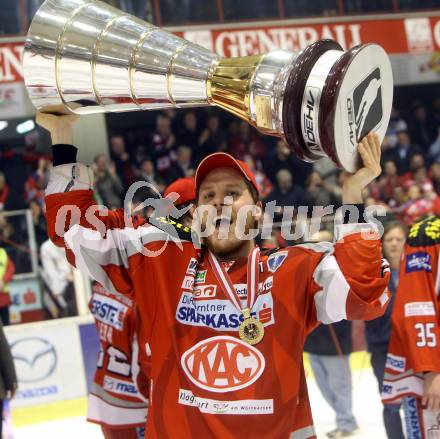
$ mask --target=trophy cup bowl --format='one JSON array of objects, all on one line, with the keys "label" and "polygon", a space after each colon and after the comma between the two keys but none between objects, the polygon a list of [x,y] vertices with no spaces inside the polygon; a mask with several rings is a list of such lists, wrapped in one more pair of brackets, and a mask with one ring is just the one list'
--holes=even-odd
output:
[{"label": "trophy cup bowl", "polygon": [[382,142],[390,118],[393,90],[393,82],[390,61],[384,50],[376,44],[364,44],[346,51],[333,40],[320,40],[300,52],[279,50],[259,55],[231,58],[223,58],[205,49],[99,1],[87,0],[46,0],[37,12],[29,29],[23,57],[24,77],[29,96],[35,107],[44,112],[81,114],[194,107],[216,105],[244,119],[263,133],[284,139],[299,159],[312,162],[329,156],[336,165],[354,173],[358,166],[357,142],[370,131],[376,131]]}]

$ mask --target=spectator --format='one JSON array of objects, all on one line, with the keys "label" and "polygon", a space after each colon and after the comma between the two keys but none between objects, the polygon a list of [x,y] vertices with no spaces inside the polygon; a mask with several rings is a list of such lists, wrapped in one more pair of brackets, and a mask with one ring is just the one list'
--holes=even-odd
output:
[{"label": "spectator", "polygon": [[393,194],[391,198],[389,199],[388,204],[391,210],[399,215],[401,211],[401,207],[405,202],[406,201],[405,197],[405,193],[404,189],[400,186],[396,186],[393,190]]},{"label": "spectator", "polygon": [[4,401],[12,399],[15,395],[18,386],[15,368],[9,345],[4,333],[3,326],[0,320],[0,438],[2,438],[3,411]]},{"label": "spectator", "polygon": [[47,223],[44,216],[43,209],[39,203],[35,201],[30,201],[29,207],[31,211],[33,222],[36,240],[38,248],[48,239],[47,227]]},{"label": "spectator", "polygon": [[165,114],[160,113],[156,119],[156,129],[153,135],[152,141],[153,157],[155,161],[155,168],[159,174],[164,177],[172,165],[173,155],[173,148],[175,147],[176,141],[175,137],[171,129],[171,119]]},{"label": "spectator", "polygon": [[71,267],[67,260],[64,249],[54,245],[52,241],[48,239],[41,245],[40,252],[41,260],[43,269],[42,274],[46,284],[56,301],[57,305],[61,310],[61,314],[59,317],[75,316],[77,313],[75,291],[73,284],[73,275]]},{"label": "spectator", "polygon": [[104,205],[110,208],[117,208],[122,207],[122,197],[124,189],[123,185],[117,173],[115,165],[111,162],[109,165],[107,157],[103,154],[98,154],[94,160],[95,182],[95,190],[101,199],[99,201]]},{"label": "spectator", "polygon": [[[347,437],[353,435],[358,428],[358,424],[352,413],[352,391],[351,372],[349,362],[349,355],[352,351],[351,322],[346,320],[327,325],[322,324],[309,335],[304,346],[304,350],[309,353],[310,362],[318,387],[325,399],[335,412],[336,416],[336,428],[326,434],[330,438]],[[312,241],[333,241],[333,235],[327,231],[321,231],[312,236]]]},{"label": "spectator", "polygon": [[132,158],[132,165],[134,168],[134,175],[136,175],[141,166],[142,162],[147,158],[147,149],[145,145],[143,144],[138,144],[135,149],[135,151]]},{"label": "spectator", "polygon": [[193,111],[189,111],[184,114],[182,123],[182,127],[178,134],[177,139],[179,145],[187,145],[192,148],[196,148],[198,144],[199,134],[197,123],[197,119],[196,115]]},{"label": "spectator", "polygon": [[275,182],[277,173],[282,169],[286,169],[295,175],[296,181],[303,187],[305,186],[305,182],[313,167],[311,164],[299,160],[292,152],[288,145],[282,140],[278,140],[276,146],[275,153],[275,157],[271,160],[267,162],[266,172],[271,181]]},{"label": "spectator", "polygon": [[246,155],[251,154],[255,158],[261,158],[265,156],[266,148],[258,134],[254,131],[249,123],[245,121],[240,121],[237,135],[231,138],[229,150],[230,154],[238,159],[243,160]]},{"label": "spectator", "polygon": [[[401,258],[404,248],[407,230],[405,225],[400,222],[392,222],[386,225],[382,239],[383,251],[384,256],[390,264],[391,274],[388,286],[392,296],[384,315],[374,320],[365,322],[366,338],[368,350],[371,354],[371,364],[376,378],[378,382],[379,394],[381,393],[389,341],[391,334],[391,316],[399,279],[399,271]],[[385,404],[383,408],[383,419],[388,439],[404,439],[402,424],[399,412],[400,404]]]},{"label": "spectator", "polygon": [[397,185],[398,187],[401,183],[401,179],[397,173],[397,166],[393,160],[386,160],[383,165],[383,173],[378,182],[374,182],[370,185],[373,187],[372,192],[375,197],[387,202],[392,198],[394,189]]},{"label": "spectator", "polygon": [[14,228],[8,220],[8,217],[3,213],[5,212],[0,212],[0,242],[3,241],[15,241],[17,237]]},{"label": "spectator", "polygon": [[429,118],[427,110],[425,106],[419,103],[418,103],[414,109],[413,114],[414,116],[411,122],[410,130],[412,139],[423,151],[427,151],[429,147],[434,140],[436,135],[435,127],[433,121]]},{"label": "spectator", "polygon": [[25,201],[29,203],[34,200],[42,206],[44,203],[44,191],[48,181],[49,173],[50,169],[52,165],[51,162],[41,157],[38,162],[38,169],[32,174],[28,178],[25,184]]},{"label": "spectator", "polygon": [[398,143],[399,139],[398,138],[398,133],[402,131],[406,131],[408,127],[406,122],[400,117],[400,113],[398,109],[394,107],[392,107],[391,115],[386,134],[384,141],[390,148],[394,148]]},{"label": "spectator", "polygon": [[150,158],[146,158],[142,163],[139,171],[138,176],[140,180],[145,181],[153,185],[157,188],[163,180],[161,176],[156,173],[153,162]]},{"label": "spectator", "polygon": [[409,187],[408,192],[408,196],[409,200],[402,206],[403,216],[405,223],[409,225],[426,216],[434,213],[434,209],[433,200],[423,196],[421,189],[418,184],[414,184]]},{"label": "spectator", "polygon": [[430,169],[430,175],[434,190],[439,196],[440,192],[440,163],[433,163]]},{"label": "spectator", "polygon": [[417,153],[419,153],[419,149],[412,145],[411,140],[407,131],[399,131],[398,134],[398,143],[395,148],[386,154],[386,160],[393,160],[396,164],[398,172],[398,175],[402,175],[409,171],[409,165],[411,156]]},{"label": "spectator", "polygon": [[328,189],[326,184],[323,180],[320,173],[314,170],[307,179],[306,184],[306,188],[310,202],[312,206],[325,206],[334,205],[336,201],[334,196],[332,192]]},{"label": "spectator", "polygon": [[427,172],[425,166],[425,162],[424,155],[420,153],[416,153],[410,157],[409,168],[409,172],[405,173],[400,179],[400,184],[405,188],[403,189],[407,189],[414,184],[418,184],[423,189],[425,185],[430,185],[432,189],[432,186],[430,180],[427,175]]},{"label": "spectator", "polygon": [[170,183],[180,178],[188,177],[194,175],[195,170],[194,165],[192,161],[192,151],[190,147],[182,145],[178,147],[177,152],[177,156],[176,161],[167,173],[166,177],[168,182]]},{"label": "spectator", "polygon": [[0,321],[6,326],[10,324],[9,308],[12,302],[11,301],[9,293],[8,285],[11,281],[15,273],[15,266],[12,260],[8,255],[5,248],[0,247]]},{"label": "spectator", "polygon": [[1,171],[0,173],[0,211],[8,209],[7,208],[8,202],[10,195],[10,189],[6,181],[5,175]]},{"label": "spectator", "polygon": [[432,105],[433,123],[435,128],[440,129],[440,97],[438,96],[434,98]]},{"label": "spectator", "polygon": [[225,151],[227,146],[226,139],[224,132],[220,128],[220,123],[219,118],[216,114],[212,114],[208,116],[206,127],[202,132],[198,140],[198,147],[194,159],[195,163],[200,161],[209,154],[218,151]]},{"label": "spectator", "polygon": [[126,188],[127,188],[133,183],[134,179],[134,174],[130,162],[130,156],[126,150],[125,139],[121,136],[117,135],[110,138],[110,144],[111,158],[115,166],[117,174]]},{"label": "spectator", "polygon": [[439,162],[440,160],[440,122],[437,131],[437,136],[433,143],[430,145],[428,153],[428,159],[432,162]]},{"label": "spectator", "polygon": [[[276,187],[268,196],[265,201],[267,203],[275,200],[277,206],[285,207],[290,206],[296,207],[301,206],[309,206],[310,204],[306,192],[299,186],[293,184],[293,178],[291,172],[286,169],[282,169],[277,172],[276,179],[277,183]],[[276,215],[274,219],[280,220],[282,217],[282,212]]]},{"label": "spectator", "polygon": [[244,157],[244,161],[248,166],[254,175],[256,179],[257,184],[259,191],[260,197],[263,199],[268,196],[271,191],[273,190],[273,186],[271,182],[263,171],[256,169],[255,160],[252,156],[248,154]]}]

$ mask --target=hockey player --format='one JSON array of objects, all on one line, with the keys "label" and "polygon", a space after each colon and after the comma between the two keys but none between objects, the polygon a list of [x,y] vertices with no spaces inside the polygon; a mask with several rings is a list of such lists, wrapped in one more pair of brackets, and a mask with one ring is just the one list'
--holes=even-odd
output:
[{"label": "hockey player", "polygon": [[404,407],[408,438],[437,438],[431,433],[440,429],[437,420],[440,409],[440,354],[439,307],[438,296],[440,284],[439,280],[440,217],[432,216],[414,224],[410,229],[400,267],[399,283],[392,315],[392,329],[382,390],[383,403],[404,402]]},{"label": "hockey player", "polygon": [[181,214],[180,218],[173,218],[184,226],[191,226],[192,222],[196,199],[196,190],[194,177],[185,177],[176,180],[168,186],[164,192],[164,197],[169,197],[173,192],[179,197],[174,201],[174,205],[178,210]]},{"label": "hockey player", "polygon": [[[277,251],[261,252],[252,238],[252,229],[261,217],[258,189],[253,175],[245,164],[224,153],[211,154],[200,163],[195,176],[198,208],[214,211],[215,217],[197,214],[204,231],[211,229],[201,248],[192,239],[189,228],[183,227],[170,228],[164,221],[155,221],[156,226],[146,225],[140,220],[127,223],[122,212],[98,209],[93,200],[93,183],[87,167],[76,163],[76,149],[72,145],[72,116],[38,115],[38,122],[52,132],[54,167],[46,192],[47,217],[49,234],[58,245],[65,246],[70,261],[104,285],[106,289],[134,295],[149,342],[151,353],[151,377],[150,400],[146,434],[148,438],[190,439],[194,437],[232,439],[248,437],[291,439],[315,437],[312,423],[298,427],[305,418],[300,417],[309,410],[302,359],[303,342],[307,331],[321,321],[327,323],[344,319],[367,319],[382,315],[389,297],[386,288],[389,275],[382,273],[380,241],[373,224],[345,224],[338,227],[336,244],[304,244]],[[380,174],[380,146],[377,136],[370,134],[358,146],[363,162],[361,169],[346,179],[343,188],[344,204],[356,204],[361,210],[362,189]],[[237,230],[244,229],[245,238]]]},{"label": "hockey player", "polygon": [[92,296],[89,303],[89,307],[94,317],[100,340],[100,349],[96,371],[88,401],[88,421],[100,424],[105,439],[144,439],[145,425],[147,416],[148,398],[148,381],[144,371],[140,371],[140,348],[137,335],[136,308],[132,297],[108,291],[102,287],[99,283],[95,283]]}]

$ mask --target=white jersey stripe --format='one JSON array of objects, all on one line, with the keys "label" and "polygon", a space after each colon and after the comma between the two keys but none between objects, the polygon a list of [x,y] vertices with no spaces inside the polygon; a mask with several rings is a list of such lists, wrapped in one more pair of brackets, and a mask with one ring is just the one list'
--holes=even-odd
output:
[{"label": "white jersey stripe", "polygon": [[110,426],[117,426],[144,425],[146,421],[148,409],[146,408],[124,408],[115,406],[110,404],[93,394],[90,394],[88,400],[88,413],[87,417],[89,421],[94,421],[98,423],[104,423]]},{"label": "white jersey stripe", "polygon": [[334,256],[325,256],[317,266],[313,274],[313,279],[322,289],[314,297],[318,320],[326,324],[339,321],[343,319],[347,319],[346,306],[347,299],[350,287],[341,271],[339,266]]}]

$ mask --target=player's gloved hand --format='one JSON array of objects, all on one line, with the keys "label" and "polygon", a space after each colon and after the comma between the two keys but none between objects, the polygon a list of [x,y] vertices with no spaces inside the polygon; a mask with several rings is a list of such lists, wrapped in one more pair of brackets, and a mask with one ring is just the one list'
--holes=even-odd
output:
[{"label": "player's gloved hand", "polygon": [[344,204],[359,204],[363,203],[362,194],[363,189],[377,177],[381,174],[381,167],[380,163],[381,151],[381,145],[377,134],[373,133],[370,133],[358,143],[358,149],[362,162],[362,166],[354,174],[348,175],[345,179],[342,190],[342,200]]},{"label": "player's gloved hand", "polygon": [[70,115],[56,115],[45,113],[37,112],[36,119],[37,124],[46,129],[51,135],[53,145],[58,144],[73,144],[73,124],[79,120],[79,116],[74,114]]},{"label": "player's gloved hand", "polygon": [[424,374],[424,393],[422,399],[422,405],[426,407],[429,410],[440,410],[440,373],[436,372],[429,372]]}]

